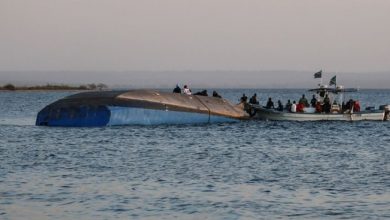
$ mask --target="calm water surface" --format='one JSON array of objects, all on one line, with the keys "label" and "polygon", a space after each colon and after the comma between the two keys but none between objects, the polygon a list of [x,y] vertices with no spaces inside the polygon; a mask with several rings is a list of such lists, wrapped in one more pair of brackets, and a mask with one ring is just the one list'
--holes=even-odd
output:
[{"label": "calm water surface", "polygon": [[[57,128],[37,127],[33,125],[37,112],[46,105],[71,93],[67,92],[0,92],[0,219],[173,219],[287,219],[340,219],[385,219],[390,217],[390,122],[274,122],[256,121],[222,124],[158,126],[132,126],[93,128]],[[276,100],[298,99],[305,90],[220,90],[221,95],[236,102],[244,91],[248,96],[256,92],[263,103],[270,95]],[[357,95],[363,106],[390,103],[390,90],[365,90]]]}]

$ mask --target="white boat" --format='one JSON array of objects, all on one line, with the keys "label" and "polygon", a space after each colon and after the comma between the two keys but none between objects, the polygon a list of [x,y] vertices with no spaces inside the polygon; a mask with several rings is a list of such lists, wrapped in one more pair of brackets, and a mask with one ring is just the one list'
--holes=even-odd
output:
[{"label": "white boat", "polygon": [[389,119],[389,106],[386,107],[387,110],[370,110],[353,113],[294,113],[286,111],[278,111],[274,109],[267,109],[261,106],[255,105],[250,105],[255,109],[255,114],[254,118],[264,120],[274,120],[281,121],[279,120],[288,121],[360,121],[364,120],[379,121],[385,121]]},{"label": "white boat", "polygon": [[279,111],[275,109],[268,109],[262,106],[250,104],[246,109],[253,118],[264,120],[301,121],[360,121],[364,120],[377,121],[385,121],[389,120],[390,105],[382,105],[379,109],[367,108],[366,110],[360,111],[360,104],[359,109],[355,109],[353,104],[350,109],[346,109],[339,103],[344,103],[344,93],[349,92],[357,92],[357,89],[346,89],[341,86],[336,86],[333,88],[328,88],[327,84],[325,86],[320,84],[319,88],[308,90],[317,93],[317,100],[322,106],[324,102],[324,97],[329,97],[331,105],[330,105],[331,110],[326,113],[322,111],[318,112],[313,107],[305,108],[300,112],[292,112],[288,110]]}]

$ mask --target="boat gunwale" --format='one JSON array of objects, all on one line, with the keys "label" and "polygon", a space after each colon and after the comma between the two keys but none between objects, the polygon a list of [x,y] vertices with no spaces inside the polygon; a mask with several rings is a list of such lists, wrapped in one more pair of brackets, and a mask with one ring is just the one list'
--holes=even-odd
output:
[{"label": "boat gunwale", "polygon": [[275,109],[268,109],[261,106],[256,106],[256,107],[252,105],[256,112],[256,113],[253,117],[258,119],[267,120],[290,121],[359,121],[363,120],[376,121],[386,121],[385,115],[385,111],[379,110],[375,110],[365,111],[350,113],[311,113],[293,112],[279,111]]}]

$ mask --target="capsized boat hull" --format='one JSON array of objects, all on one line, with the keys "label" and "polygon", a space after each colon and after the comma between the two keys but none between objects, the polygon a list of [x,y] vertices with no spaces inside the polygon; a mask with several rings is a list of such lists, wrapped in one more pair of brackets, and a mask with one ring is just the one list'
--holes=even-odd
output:
[{"label": "capsized boat hull", "polygon": [[387,115],[386,117],[385,111],[377,110],[369,111],[365,111],[351,114],[349,113],[342,114],[340,113],[298,113],[282,112],[272,109],[267,109],[260,107],[255,107],[255,114],[254,118],[262,120],[287,121],[361,121],[365,120],[374,121],[382,121],[387,120]]},{"label": "capsized boat hull", "polygon": [[248,119],[248,114],[241,108],[232,104],[224,99],[211,97],[197,96],[192,96],[147,90],[133,90],[131,91],[119,91],[91,92],[81,93],[69,96],[59,100],[47,106],[38,113],[36,125],[41,126],[89,127],[102,126],[129,125],[146,125],[169,124],[181,124],[227,122],[231,122]]}]

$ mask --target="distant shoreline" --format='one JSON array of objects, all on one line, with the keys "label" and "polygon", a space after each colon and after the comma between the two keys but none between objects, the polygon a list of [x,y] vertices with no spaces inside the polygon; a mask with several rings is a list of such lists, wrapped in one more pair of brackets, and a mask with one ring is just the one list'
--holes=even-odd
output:
[{"label": "distant shoreline", "polygon": [[73,92],[91,91],[101,91],[99,90],[89,90],[71,89],[24,89],[8,90],[0,89],[0,92],[68,92],[66,91]]},{"label": "distant shoreline", "polygon": [[71,86],[62,84],[60,85],[55,85],[49,84],[41,86],[16,86],[12,84],[7,84],[3,86],[0,86],[0,92],[2,91],[6,91],[10,92],[15,91],[88,91],[101,90],[105,90],[108,88],[107,85],[101,83],[97,85],[93,83],[91,84],[76,86]]}]

